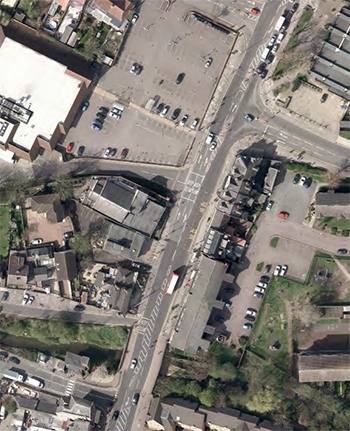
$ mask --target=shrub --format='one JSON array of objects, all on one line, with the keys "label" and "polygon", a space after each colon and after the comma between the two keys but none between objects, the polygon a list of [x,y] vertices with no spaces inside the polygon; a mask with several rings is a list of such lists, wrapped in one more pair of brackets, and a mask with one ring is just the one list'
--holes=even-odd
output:
[{"label": "shrub", "polygon": [[291,91],[293,92],[297,91],[300,87],[302,83],[302,81],[307,82],[307,77],[305,75],[299,74],[298,75],[294,81],[293,84]]},{"label": "shrub", "polygon": [[347,237],[349,236],[349,230],[342,230],[342,234],[341,232],[342,236]]},{"label": "shrub", "polygon": [[338,228],[336,227],[332,227],[331,230],[331,234],[336,235],[337,235],[338,231]]},{"label": "shrub", "polygon": [[256,269],[258,272],[261,272],[263,268],[264,264],[264,262],[261,262],[257,264]]},{"label": "shrub", "polygon": [[276,248],[279,241],[279,237],[278,236],[273,238],[270,241],[270,247],[275,248]]}]

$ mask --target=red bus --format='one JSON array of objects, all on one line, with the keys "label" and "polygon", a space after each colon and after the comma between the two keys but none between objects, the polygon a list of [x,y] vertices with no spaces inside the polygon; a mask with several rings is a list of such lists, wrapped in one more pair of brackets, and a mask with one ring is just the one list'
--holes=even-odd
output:
[{"label": "red bus", "polygon": [[178,275],[173,272],[171,275],[170,281],[169,282],[165,290],[165,293],[171,295],[175,289],[176,285],[178,281],[179,275]]}]

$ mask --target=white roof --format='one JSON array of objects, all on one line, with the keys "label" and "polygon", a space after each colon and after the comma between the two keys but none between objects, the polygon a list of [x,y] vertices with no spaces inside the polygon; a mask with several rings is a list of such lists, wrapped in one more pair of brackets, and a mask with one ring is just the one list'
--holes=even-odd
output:
[{"label": "white roof", "polygon": [[80,90],[81,80],[66,74],[67,67],[36,52],[6,37],[0,48],[0,95],[13,100],[31,110],[33,114],[28,124],[20,123],[13,139],[14,142],[30,150],[38,134],[49,141],[58,123],[64,122]]}]

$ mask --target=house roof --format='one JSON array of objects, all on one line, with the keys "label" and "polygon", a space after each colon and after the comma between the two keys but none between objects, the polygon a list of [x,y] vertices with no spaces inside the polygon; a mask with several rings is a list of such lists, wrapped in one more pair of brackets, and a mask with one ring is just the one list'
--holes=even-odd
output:
[{"label": "house roof", "polygon": [[121,22],[126,18],[128,14],[134,7],[133,3],[128,0],[112,0],[114,1],[106,0],[94,0],[92,6],[93,7],[97,7],[106,13],[116,18]]},{"label": "house roof", "polygon": [[26,255],[23,253],[19,253],[15,252],[11,254],[10,255],[8,265],[8,274],[11,275],[21,277],[27,277],[28,273],[28,266],[26,263]]},{"label": "house roof", "polygon": [[67,352],[65,358],[65,363],[68,368],[74,371],[82,372],[85,369],[89,367],[89,363],[90,359],[88,357],[79,355],[69,352]]},{"label": "house roof", "polygon": [[299,361],[298,365],[299,371],[299,382],[312,382],[335,381],[350,381],[350,353],[335,353],[333,354],[303,354],[299,355]]},{"label": "house roof", "polygon": [[316,194],[315,208],[316,212],[316,217],[324,217],[329,216],[341,218],[342,217],[350,218],[350,193],[336,193],[332,191],[324,192],[320,192]]},{"label": "house roof", "polygon": [[67,250],[60,252],[55,252],[54,254],[56,265],[56,277],[58,281],[68,280],[72,280],[77,277],[78,272],[77,269],[77,263],[75,254],[73,250]]},{"label": "house roof", "polygon": [[86,417],[91,417],[92,411],[93,402],[77,397],[71,395],[69,402],[69,410],[74,414]]},{"label": "house roof", "polygon": [[36,195],[31,198],[31,206],[32,210],[40,214],[45,214],[48,221],[52,223],[58,223],[62,221],[64,217],[64,208],[60,201],[56,195],[51,194],[49,195]]}]

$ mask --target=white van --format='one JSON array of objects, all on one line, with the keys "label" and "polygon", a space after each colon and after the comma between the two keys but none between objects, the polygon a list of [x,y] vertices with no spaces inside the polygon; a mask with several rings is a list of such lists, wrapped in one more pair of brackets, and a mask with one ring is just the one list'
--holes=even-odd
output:
[{"label": "white van", "polygon": [[40,381],[35,378],[28,377],[25,381],[26,384],[39,388],[43,388],[44,386],[44,384]]},{"label": "white van", "polygon": [[261,61],[266,61],[267,57],[268,57],[270,52],[270,48],[268,47],[266,47],[263,52],[261,56]]},{"label": "white van", "polygon": [[6,413],[6,411],[3,405],[0,407],[0,420],[1,420],[5,419]]}]

